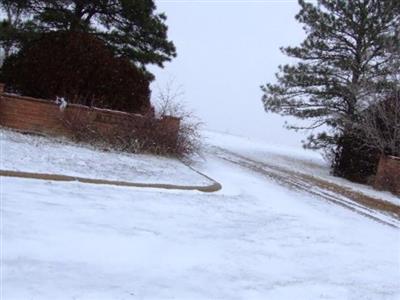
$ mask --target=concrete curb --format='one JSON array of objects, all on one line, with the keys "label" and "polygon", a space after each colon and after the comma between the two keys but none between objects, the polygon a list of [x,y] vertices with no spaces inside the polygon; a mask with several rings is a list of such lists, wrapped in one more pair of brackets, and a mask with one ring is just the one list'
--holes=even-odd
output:
[{"label": "concrete curb", "polygon": [[209,177],[194,169],[191,166],[190,168],[194,171],[204,177],[213,182],[213,184],[206,186],[190,186],[169,184],[155,183],[142,183],[119,181],[98,179],[94,179],[81,177],[56,174],[34,173],[28,172],[5,170],[0,170],[0,176],[6,177],[10,177],[23,178],[44,180],[59,181],[69,182],[74,181],[83,183],[96,184],[130,187],[152,188],[174,190],[195,190],[209,193],[218,191],[222,188],[221,184]]}]

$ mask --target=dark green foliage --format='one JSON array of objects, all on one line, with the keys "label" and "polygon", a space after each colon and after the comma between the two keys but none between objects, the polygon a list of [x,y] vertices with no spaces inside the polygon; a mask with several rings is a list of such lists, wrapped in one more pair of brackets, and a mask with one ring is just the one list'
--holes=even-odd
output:
[{"label": "dark green foliage", "polygon": [[[300,0],[301,9],[296,18],[304,26],[307,36],[303,43],[297,47],[286,47],[281,50],[288,56],[300,60],[297,64],[281,66],[280,71],[277,75],[277,84],[266,84],[262,89],[264,93],[263,102],[266,111],[278,113],[284,116],[290,115],[302,119],[312,121],[311,125],[306,127],[312,129],[322,127],[330,129],[321,135],[311,136],[305,146],[313,148],[329,148],[335,145],[338,137],[346,136],[349,129],[357,122],[362,111],[373,101],[375,95],[392,88],[399,83],[395,78],[390,78],[395,53],[399,54],[400,1],[396,0],[319,0],[317,6],[313,3]],[[293,126],[289,128],[299,129],[299,127]]]},{"label": "dark green foliage", "polygon": [[367,183],[369,178],[376,173],[380,155],[400,156],[400,93],[395,93],[387,97],[387,98],[372,105],[363,112],[360,122],[344,135],[337,138],[336,147],[333,152],[333,159],[332,166],[334,175],[340,176],[356,182]]},{"label": "dark green foliage", "polygon": [[6,59],[1,71],[1,81],[5,83],[10,91],[29,96],[47,99],[56,99],[56,97],[63,97],[70,103],[76,103],[85,105],[140,113],[145,112],[150,108],[149,95],[150,97],[149,79],[145,73],[133,65],[126,58],[115,58],[113,54],[103,41],[87,33],[54,32],[43,35],[40,39],[30,42],[16,54]]},{"label": "dark green foliage", "polygon": [[91,33],[102,39],[113,51],[115,55],[126,58],[138,66],[143,67],[147,64],[155,64],[162,66],[164,62],[171,60],[176,54],[174,45],[167,37],[167,28],[165,24],[166,18],[164,14],[155,13],[156,6],[152,0],[40,0],[11,1],[1,0],[3,11],[10,11],[11,19],[7,17],[3,22],[3,28],[0,32],[0,43],[9,45],[11,40],[13,47],[18,47],[25,42],[36,38],[38,34],[53,31],[86,32]]},{"label": "dark green foliage", "polygon": [[360,132],[354,131],[353,133],[341,136],[337,140],[336,145],[337,145],[334,151],[332,165],[333,174],[359,183],[368,183],[370,177],[376,174],[380,153],[376,148],[372,148],[365,145]]}]

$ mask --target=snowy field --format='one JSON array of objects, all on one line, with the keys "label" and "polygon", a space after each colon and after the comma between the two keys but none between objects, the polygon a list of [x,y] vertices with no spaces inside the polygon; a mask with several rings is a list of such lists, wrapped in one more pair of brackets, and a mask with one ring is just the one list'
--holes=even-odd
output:
[{"label": "snowy field", "polygon": [[[1,177],[2,257],[2,299],[290,299],[385,299],[398,300],[400,296],[400,230],[378,222],[347,209],[306,193],[292,190],[251,171],[226,161],[213,153],[213,147],[209,145],[204,154],[205,160],[195,165],[224,186],[221,191],[210,194],[198,192],[129,188],[74,183],[68,183]],[[233,147],[229,137],[217,137],[220,146]],[[1,161],[13,160],[2,146]],[[298,161],[303,155],[288,151],[288,155]],[[317,157],[311,155],[307,160],[322,166]],[[51,171],[58,167],[55,160],[47,163]],[[14,153],[14,165],[22,155]],[[24,151],[22,146],[14,148],[14,152]],[[255,145],[249,142],[248,147],[255,150]],[[246,143],[241,142],[242,147],[246,150]],[[209,143],[218,144],[210,138]]]},{"label": "snowy field", "polygon": [[178,160],[169,158],[157,157],[150,155],[142,155],[102,151],[87,146],[79,145],[60,139],[55,141],[49,138],[22,134],[8,130],[0,129],[0,136],[1,158],[0,169],[4,170],[67,175],[98,179],[102,179],[144,183],[155,183],[185,185],[210,185],[210,180],[193,171]]}]

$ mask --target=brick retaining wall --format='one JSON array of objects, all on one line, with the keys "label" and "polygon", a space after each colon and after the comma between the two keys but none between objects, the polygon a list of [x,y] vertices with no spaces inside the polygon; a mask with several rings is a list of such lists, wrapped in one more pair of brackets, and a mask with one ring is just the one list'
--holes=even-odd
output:
[{"label": "brick retaining wall", "polygon": [[[111,137],[117,134],[124,134],[129,130],[140,127],[144,122],[146,118],[141,115],[110,110],[88,107],[81,105],[74,104],[68,105],[63,112],[56,103],[46,100],[7,94],[3,92],[4,85],[0,84],[0,125],[26,132],[39,133],[50,135],[72,137],[72,127],[65,125],[69,122],[74,121],[78,123],[88,124],[104,137]],[[158,120],[163,127],[170,132],[178,133],[180,122],[179,118],[169,117],[165,117]]]},{"label": "brick retaining wall", "polygon": [[400,158],[391,156],[381,156],[378,167],[378,170],[375,178],[374,187],[380,190],[387,190],[392,192],[392,193],[400,195]]}]

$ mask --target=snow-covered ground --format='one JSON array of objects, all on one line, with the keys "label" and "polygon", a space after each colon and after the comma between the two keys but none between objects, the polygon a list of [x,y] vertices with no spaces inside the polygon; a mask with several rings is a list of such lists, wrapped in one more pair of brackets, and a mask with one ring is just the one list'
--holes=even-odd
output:
[{"label": "snow-covered ground", "polygon": [[[170,191],[93,185],[74,182],[68,183],[0,177],[2,249],[1,266],[2,299],[341,299],[387,299],[396,300],[400,298],[400,229],[380,223],[337,205],[306,193],[292,190],[251,171],[226,161],[213,154],[212,147],[205,152],[205,160],[195,165],[223,185],[222,191],[210,194],[193,191]],[[228,147],[230,137],[219,136],[219,142]],[[1,159],[5,160],[5,151],[3,146]],[[254,145],[248,141],[247,146],[253,149]],[[319,159],[310,157],[312,164]],[[242,140],[241,144],[246,150],[246,143]],[[292,153],[296,161],[301,158]]]},{"label": "snow-covered ground", "polygon": [[318,152],[307,150],[300,148],[284,148],[274,145],[272,141],[266,142],[239,136],[231,135],[216,132],[204,131],[204,136],[209,145],[218,147],[260,162],[266,163],[269,165],[309,175],[334,183],[352,190],[357,191],[369,196],[377,198],[400,205],[400,197],[394,195],[389,192],[374,190],[371,186],[354,183],[342,178],[336,177],[331,175],[329,165]]},{"label": "snow-covered ground", "polygon": [[181,185],[209,185],[211,181],[186,166],[180,160],[149,155],[143,155],[103,151],[86,146],[76,144],[60,139],[56,140],[45,137],[26,135],[8,130],[0,129],[0,140],[1,154],[0,169],[4,170],[67,175],[98,179],[115,180],[131,182],[172,184]]}]

